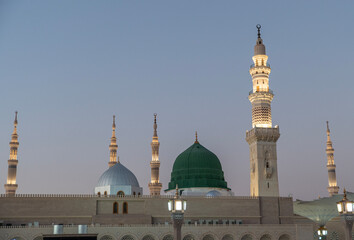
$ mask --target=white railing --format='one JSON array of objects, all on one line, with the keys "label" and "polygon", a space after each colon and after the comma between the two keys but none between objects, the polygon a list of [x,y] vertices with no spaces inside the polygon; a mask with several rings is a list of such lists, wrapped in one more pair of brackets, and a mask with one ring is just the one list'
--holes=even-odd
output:
[{"label": "white railing", "polygon": [[[111,198],[138,199],[136,198],[145,199],[153,199],[155,198],[170,199],[174,197],[174,195],[162,195],[158,196],[144,195],[139,196],[137,195],[127,195],[123,196],[119,195],[100,195],[102,196],[91,194],[17,194],[14,196],[9,196],[5,194],[0,194],[0,198],[14,198],[12,197],[21,198],[100,198],[102,199],[107,198]],[[184,196],[182,195],[183,198],[190,199],[196,199],[200,198],[205,199],[259,199],[258,197],[248,196]],[[290,199],[292,198],[286,197],[279,197],[282,199]]]}]

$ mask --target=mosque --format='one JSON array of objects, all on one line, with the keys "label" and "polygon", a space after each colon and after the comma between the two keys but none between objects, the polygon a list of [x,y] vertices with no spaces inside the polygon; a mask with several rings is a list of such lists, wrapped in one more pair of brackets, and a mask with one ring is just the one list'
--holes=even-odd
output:
[{"label": "mosque", "polygon": [[[157,114],[154,115],[153,134],[151,145],[152,150],[151,171],[151,180],[148,185],[149,195],[145,194],[134,173],[122,164],[117,156],[118,145],[117,145],[115,117],[113,117],[111,142],[109,146],[110,156],[107,169],[98,180],[92,195],[58,194],[16,194],[17,187],[16,176],[18,162],[17,155],[19,144],[17,130],[18,121],[16,113],[10,145],[10,157],[8,161],[8,177],[5,185],[6,194],[0,195],[0,240],[41,240],[46,236],[53,234],[60,236],[92,236],[99,240],[173,240],[173,228],[171,224],[171,214],[168,210],[167,203],[178,187],[178,192],[188,202],[182,233],[183,240],[304,240],[313,239],[319,223],[301,213],[301,206],[308,206],[304,203],[294,203],[292,197],[279,197],[279,186],[276,144],[280,136],[279,126],[272,126],[271,105],[274,95],[269,86],[269,76],[271,71],[258,24],[258,35],[254,49],[253,62],[249,71],[252,78],[252,91],[247,95],[252,105],[252,129],[245,132],[250,151],[250,196],[235,196],[229,187],[222,168],[222,163],[216,155],[200,143],[196,132],[195,142],[178,156],[174,162],[169,184],[163,185],[160,181],[159,141],[157,131]],[[336,180],[333,150],[328,128],[327,154],[328,160],[329,186],[328,190],[331,196],[341,197]],[[343,234],[337,216],[328,231],[332,236],[339,237]]]}]

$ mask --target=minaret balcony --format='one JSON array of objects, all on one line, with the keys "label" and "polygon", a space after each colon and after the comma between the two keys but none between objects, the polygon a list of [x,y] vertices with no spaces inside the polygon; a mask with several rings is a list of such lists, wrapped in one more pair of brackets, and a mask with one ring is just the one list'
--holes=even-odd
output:
[{"label": "minaret balcony", "polygon": [[270,68],[270,64],[268,63],[265,65],[259,65],[255,66],[255,64],[250,65],[250,69],[255,68],[253,67],[260,68]]},{"label": "minaret balcony", "polygon": [[253,90],[249,92],[249,95],[254,94],[252,93],[269,93],[273,95],[274,95],[272,90],[268,89],[258,89],[260,90],[256,90],[255,92]]}]

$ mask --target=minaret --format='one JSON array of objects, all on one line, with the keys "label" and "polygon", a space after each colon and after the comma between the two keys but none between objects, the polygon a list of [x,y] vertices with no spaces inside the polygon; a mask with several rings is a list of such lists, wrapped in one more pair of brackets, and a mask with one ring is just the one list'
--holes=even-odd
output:
[{"label": "minaret", "polygon": [[18,187],[16,183],[16,178],[17,166],[18,162],[17,155],[19,143],[18,141],[17,128],[18,121],[17,120],[17,110],[15,113],[14,128],[9,145],[10,145],[10,157],[8,161],[8,173],[7,182],[4,186],[6,191],[6,194],[10,196],[14,196]]},{"label": "minaret", "polygon": [[161,192],[162,185],[159,181],[159,169],[160,165],[159,156],[159,147],[160,145],[157,134],[157,124],[156,120],[157,114],[154,114],[154,126],[153,124],[154,131],[152,140],[151,144],[152,152],[152,159],[150,163],[151,171],[151,181],[149,184],[150,195],[160,195],[160,190]]},{"label": "minaret", "polygon": [[256,44],[254,48],[254,56],[252,57],[254,64],[252,64],[249,71],[252,77],[253,89],[249,94],[249,99],[252,105],[252,129],[246,132],[246,141],[248,142],[250,150],[250,192],[251,196],[279,196],[279,188],[278,179],[276,143],[280,135],[278,126],[272,127],[271,104],[274,94],[269,88],[269,76],[271,69],[267,62],[268,58],[266,54],[266,50],[261,37],[260,30],[261,26],[257,24],[258,36]]},{"label": "minaret", "polygon": [[112,133],[111,142],[109,146],[110,154],[110,160],[108,164],[110,168],[111,167],[114,166],[117,162],[117,148],[118,150],[117,140],[115,134],[116,125],[115,122],[115,115],[113,115]]},{"label": "minaret", "polygon": [[330,137],[330,131],[328,121],[327,122],[327,145],[326,149],[327,159],[328,179],[329,185],[327,188],[330,196],[335,195],[333,194],[338,194],[339,190],[339,188],[337,185],[336,175],[335,168],[336,170],[336,166],[334,163],[334,151]]}]

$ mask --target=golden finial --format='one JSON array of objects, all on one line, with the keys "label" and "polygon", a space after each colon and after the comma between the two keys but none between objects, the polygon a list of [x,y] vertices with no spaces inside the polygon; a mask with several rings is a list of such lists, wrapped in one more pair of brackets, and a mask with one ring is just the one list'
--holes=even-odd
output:
[{"label": "golden finial", "polygon": [[113,115],[113,121],[112,128],[115,128],[116,127],[115,120],[115,115]]},{"label": "golden finial", "polygon": [[14,124],[17,124],[18,123],[17,119],[18,111],[15,111],[15,117]]},{"label": "golden finial", "polygon": [[196,137],[195,143],[199,143],[198,140],[198,135],[196,130],[195,135],[195,139]]},{"label": "golden finial", "polygon": [[154,113],[154,122],[156,125],[156,121],[157,113]]},{"label": "golden finial", "polygon": [[327,130],[328,134],[330,131],[329,127],[329,123],[330,122],[326,121],[327,125]]},{"label": "golden finial", "polygon": [[179,197],[178,184],[176,184],[176,189],[175,198],[178,198]]}]

